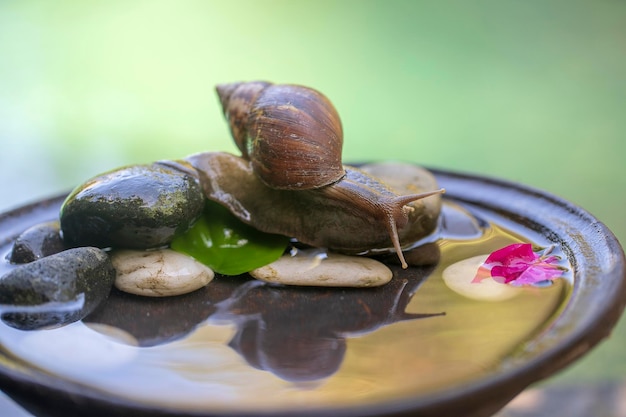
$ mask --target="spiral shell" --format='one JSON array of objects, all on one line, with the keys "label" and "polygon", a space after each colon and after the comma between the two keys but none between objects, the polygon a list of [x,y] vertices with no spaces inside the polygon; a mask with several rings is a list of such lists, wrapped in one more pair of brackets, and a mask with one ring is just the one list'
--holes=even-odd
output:
[{"label": "spiral shell", "polygon": [[341,159],[343,133],[340,118],[332,103],[320,92],[304,86],[285,84],[271,84],[266,82],[256,81],[218,85],[216,89],[234,139],[244,158],[249,159],[256,174],[267,186],[277,189],[298,190],[319,188],[340,180],[346,174]]}]

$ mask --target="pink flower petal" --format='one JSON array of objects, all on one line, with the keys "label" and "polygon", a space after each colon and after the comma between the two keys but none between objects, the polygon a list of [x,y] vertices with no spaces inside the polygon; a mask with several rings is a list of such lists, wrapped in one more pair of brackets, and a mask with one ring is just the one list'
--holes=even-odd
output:
[{"label": "pink flower petal", "polygon": [[564,271],[557,265],[553,265],[560,259],[555,256],[547,256],[543,257],[532,250],[532,245],[528,243],[517,243],[502,248],[491,253],[478,271],[472,282],[479,282],[484,279],[487,270],[496,282],[504,283],[518,286],[527,285],[531,285],[548,280],[552,280],[562,275]]},{"label": "pink flower petal", "polygon": [[517,262],[521,261],[532,262],[540,257],[534,253],[532,249],[532,245],[528,243],[519,243],[517,244],[512,244],[495,251],[490,254],[485,263],[488,264],[498,264],[507,265],[513,262]]}]

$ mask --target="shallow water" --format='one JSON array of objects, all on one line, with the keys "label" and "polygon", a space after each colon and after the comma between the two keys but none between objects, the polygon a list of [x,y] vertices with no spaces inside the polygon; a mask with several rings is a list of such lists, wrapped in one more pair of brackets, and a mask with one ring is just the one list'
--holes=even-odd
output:
[{"label": "shallow water", "polygon": [[[420,396],[466,384],[499,372],[533,334],[542,331],[563,305],[571,289],[571,276],[566,276],[545,287],[517,288],[495,283],[470,284],[481,261],[489,253],[511,243],[530,240],[485,215],[476,222],[465,222],[467,213],[448,202],[450,224],[436,242],[441,254],[437,266],[411,268],[406,271],[393,266],[394,279],[384,287],[361,289],[290,288],[269,285],[244,277],[218,277],[206,287],[188,295],[163,299],[144,298],[113,291],[106,305],[82,321],[56,329],[25,332],[0,324],[0,342],[6,353],[40,370],[99,391],[151,405],[188,410],[270,410],[295,407],[335,407],[357,405]],[[452,282],[443,271],[460,262],[471,262],[461,281]],[[547,242],[532,242],[543,247]]]}]

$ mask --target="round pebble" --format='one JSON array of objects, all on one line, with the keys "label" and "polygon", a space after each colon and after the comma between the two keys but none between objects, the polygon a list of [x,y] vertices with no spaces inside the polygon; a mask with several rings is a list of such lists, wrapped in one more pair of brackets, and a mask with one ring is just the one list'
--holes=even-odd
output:
[{"label": "round pebble", "polygon": [[484,278],[478,282],[472,282],[478,270],[488,257],[488,255],[480,255],[474,257],[468,258],[453,264],[444,269],[442,276],[445,283],[450,289],[463,296],[472,299],[484,301],[502,301],[510,299],[518,295],[522,290],[521,288],[499,283],[491,277]]},{"label": "round pebble", "polygon": [[125,250],[114,251],[111,255],[111,260],[117,272],[115,287],[122,291],[138,295],[156,297],[174,296],[189,293],[205,286],[213,279],[214,273],[211,269],[188,256],[168,249],[149,251]]},{"label": "round pebble", "polygon": [[267,282],[287,285],[337,287],[371,287],[384,285],[391,280],[393,274],[391,270],[382,263],[370,258],[359,256],[351,256],[329,253],[323,256],[317,255],[305,254],[294,255],[285,255],[273,263],[251,271],[250,275],[257,279]]},{"label": "round pebble", "polygon": [[58,221],[53,221],[32,226],[16,238],[10,256],[11,263],[18,264],[28,263],[60,252],[66,249],[65,245],[60,234],[60,225]]}]

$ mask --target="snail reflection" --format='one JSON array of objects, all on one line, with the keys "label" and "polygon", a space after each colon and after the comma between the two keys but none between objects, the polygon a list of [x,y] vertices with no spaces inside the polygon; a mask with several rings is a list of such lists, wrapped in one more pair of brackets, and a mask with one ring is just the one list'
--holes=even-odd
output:
[{"label": "snail reflection", "polygon": [[385,286],[376,288],[339,290],[317,287],[306,288],[278,287],[251,282],[247,291],[221,304],[211,319],[235,321],[238,330],[229,345],[244,357],[252,367],[272,372],[283,379],[295,382],[317,380],[330,376],[338,370],[344,357],[346,349],[346,339],[368,333],[387,325],[406,320],[413,320],[436,316],[442,313],[413,314],[404,311],[426,274],[424,269],[402,273]]},{"label": "snail reflection", "polygon": [[171,298],[166,302],[115,292],[103,308],[89,316],[85,321],[106,324],[121,328],[132,334],[141,346],[151,346],[184,337],[206,320],[209,324],[234,324],[237,330],[228,345],[252,367],[270,372],[285,380],[298,383],[318,380],[331,376],[339,369],[346,353],[347,339],[360,336],[397,322],[441,316],[444,312],[407,313],[406,308],[416,291],[433,269],[424,267],[405,270],[393,266],[395,277],[387,285],[376,288],[336,288],[276,286],[243,277],[217,277],[209,286],[185,296]]}]

